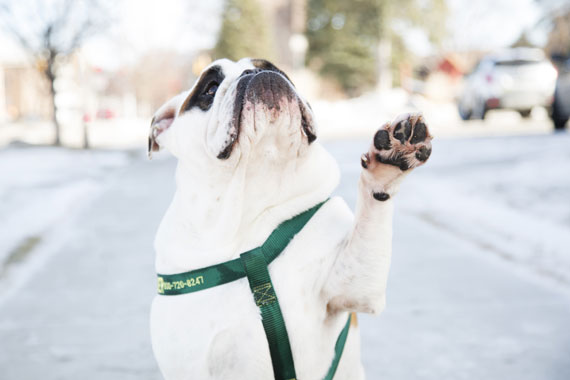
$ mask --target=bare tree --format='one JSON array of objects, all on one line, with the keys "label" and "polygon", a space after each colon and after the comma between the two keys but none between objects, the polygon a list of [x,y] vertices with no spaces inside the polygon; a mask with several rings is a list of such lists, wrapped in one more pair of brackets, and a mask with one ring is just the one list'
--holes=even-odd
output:
[{"label": "bare tree", "polygon": [[108,4],[100,0],[53,0],[49,1],[41,0],[0,0],[0,25],[10,36],[14,38],[28,55],[33,65],[38,68],[47,81],[52,104],[52,119],[55,130],[55,145],[60,145],[60,126],[57,116],[57,105],[55,100],[57,91],[55,84],[58,74],[59,66],[79,48],[86,38],[101,30],[109,25],[109,17]]},{"label": "bare tree", "polygon": [[548,39],[544,50],[553,60],[555,64],[559,64],[570,57],[570,5],[567,1],[561,0],[535,0],[543,9],[543,17],[538,21],[537,26],[545,27],[548,31]]}]

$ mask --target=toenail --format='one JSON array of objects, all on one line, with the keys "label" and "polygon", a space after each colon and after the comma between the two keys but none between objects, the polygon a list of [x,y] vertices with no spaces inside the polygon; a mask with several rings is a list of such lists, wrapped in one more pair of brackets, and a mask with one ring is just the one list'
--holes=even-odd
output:
[{"label": "toenail", "polygon": [[361,164],[363,168],[367,169],[368,167],[368,165],[369,159],[367,154],[363,154],[361,157]]}]

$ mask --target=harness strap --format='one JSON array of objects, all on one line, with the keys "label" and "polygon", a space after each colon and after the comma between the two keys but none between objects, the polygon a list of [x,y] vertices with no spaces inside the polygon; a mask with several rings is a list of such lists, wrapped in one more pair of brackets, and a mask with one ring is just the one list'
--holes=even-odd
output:
[{"label": "harness strap", "polygon": [[277,297],[272,284],[268,270],[268,266],[261,248],[244,253],[240,257],[247,276],[254,299],[261,312],[262,321],[269,347],[273,368],[274,376],[276,380],[295,380],[296,376],[290,344],[286,328]]},{"label": "harness strap", "polygon": [[331,380],[333,379],[337,369],[344,349],[348,334],[352,317],[356,318],[356,314],[349,313],[348,319],[343,329],[340,333],[337,339],[335,346],[335,354],[332,362],[326,375],[322,380]]},{"label": "harness strap", "polygon": [[[158,274],[158,293],[162,295],[179,295],[199,291],[234,281],[243,278],[246,274],[240,258],[222,263],[187,272],[174,274]],[[280,224],[270,235],[261,247],[256,248],[247,252],[250,252],[261,249],[268,265],[284,250],[293,238],[305,225],[318,210],[326,201],[324,201],[296,216]]]},{"label": "harness strap", "polygon": [[[158,274],[158,294],[168,296],[190,293],[210,288],[240,279],[247,276],[256,305],[260,308],[263,325],[269,346],[275,380],[295,380],[296,376],[290,344],[286,328],[279,304],[269,275],[268,266],[287,246],[292,239],[305,225],[326,201],[324,201],[304,212],[280,224],[261,246],[241,254],[239,258],[215,265],[187,272],[175,274]],[[332,380],[337,369],[348,335],[351,317],[349,313],[348,319],[335,344],[335,355],[326,376],[323,380]]]}]

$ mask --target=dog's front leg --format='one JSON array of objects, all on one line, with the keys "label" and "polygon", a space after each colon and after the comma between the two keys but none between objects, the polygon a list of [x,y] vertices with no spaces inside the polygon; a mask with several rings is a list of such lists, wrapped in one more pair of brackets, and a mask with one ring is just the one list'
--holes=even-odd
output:
[{"label": "dog's front leg", "polygon": [[377,131],[369,152],[362,156],[363,169],[358,184],[358,196],[353,228],[339,249],[336,260],[323,288],[323,294],[328,302],[328,310],[332,313],[345,310],[372,313],[379,313],[384,309],[386,285],[391,258],[393,199],[403,178],[414,168],[423,164],[431,154],[431,138],[422,115],[407,115],[397,118],[392,124],[387,124]]}]

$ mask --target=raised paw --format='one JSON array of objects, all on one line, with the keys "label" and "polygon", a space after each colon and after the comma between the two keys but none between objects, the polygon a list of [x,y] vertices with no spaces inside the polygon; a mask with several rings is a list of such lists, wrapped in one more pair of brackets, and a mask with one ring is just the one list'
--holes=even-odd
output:
[{"label": "raised paw", "polygon": [[381,201],[388,199],[399,183],[398,179],[411,170],[425,163],[430,156],[432,150],[431,143],[432,137],[421,114],[406,114],[398,117],[391,123],[386,123],[376,132],[369,151],[361,156],[361,164],[365,171],[366,184],[372,187],[372,194],[375,199]]}]

